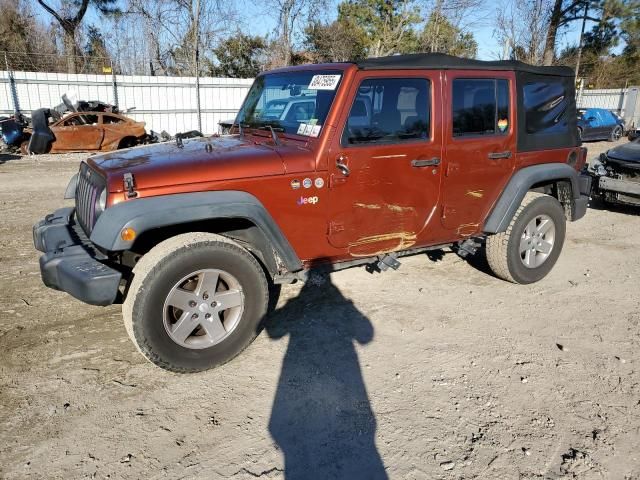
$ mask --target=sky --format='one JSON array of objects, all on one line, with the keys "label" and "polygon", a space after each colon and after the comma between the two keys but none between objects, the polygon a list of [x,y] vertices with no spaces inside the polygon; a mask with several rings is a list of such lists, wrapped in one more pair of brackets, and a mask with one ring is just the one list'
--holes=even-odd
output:
[{"label": "sky", "polygon": [[[478,51],[477,58],[481,60],[496,60],[504,48],[493,35],[493,24],[499,3],[495,0],[484,0],[483,6],[475,11],[470,12],[470,18],[464,20],[469,25],[478,44]],[[229,0],[230,5],[234,2],[243,25],[242,31],[256,35],[266,35],[272,33],[276,24],[276,20],[267,14],[263,2],[246,0]],[[570,27],[561,31],[558,37],[558,52],[565,46],[578,43],[579,36],[580,22],[574,22]],[[341,0],[329,0],[332,5],[324,15],[324,20],[331,21],[337,17],[337,6]],[[95,24],[100,25],[101,21],[94,10],[90,9],[85,20],[87,24]],[[36,5],[36,12],[44,22],[49,22],[52,18]],[[587,32],[591,26],[587,24]],[[50,2],[55,5],[55,0]]]}]

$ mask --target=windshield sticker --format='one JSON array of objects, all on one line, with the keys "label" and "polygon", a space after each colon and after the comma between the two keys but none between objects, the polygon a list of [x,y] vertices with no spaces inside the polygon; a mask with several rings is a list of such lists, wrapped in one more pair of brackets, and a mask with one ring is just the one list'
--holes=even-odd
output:
[{"label": "windshield sticker", "polygon": [[314,137],[318,137],[321,129],[321,125],[314,124],[308,123],[301,123],[298,128],[297,133],[299,135],[309,136]]},{"label": "windshield sticker", "polygon": [[335,90],[336,87],[342,75],[314,75],[308,87],[309,90]]},{"label": "windshield sticker", "polygon": [[310,188],[312,185],[312,180],[309,178],[305,178],[303,181],[303,187],[306,189]]},{"label": "windshield sticker", "polygon": [[314,182],[315,187],[320,189],[321,188],[324,186],[324,179],[319,177],[315,179]]},{"label": "windshield sticker", "polygon": [[507,130],[508,126],[508,120],[506,119],[501,119],[499,120],[498,121],[498,127],[501,132],[505,132]]},{"label": "windshield sticker", "polygon": [[301,184],[300,185],[300,181],[296,179],[292,180],[291,181],[291,188],[295,190],[299,189]]}]

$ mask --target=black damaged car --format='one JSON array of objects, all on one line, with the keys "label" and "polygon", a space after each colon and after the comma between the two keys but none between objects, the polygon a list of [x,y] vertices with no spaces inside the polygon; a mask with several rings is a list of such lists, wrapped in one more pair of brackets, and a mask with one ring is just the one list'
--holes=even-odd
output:
[{"label": "black damaged car", "polygon": [[593,195],[600,198],[605,202],[640,206],[640,138],[616,147],[602,154],[599,159],[593,162],[588,169],[594,178],[593,185]]}]

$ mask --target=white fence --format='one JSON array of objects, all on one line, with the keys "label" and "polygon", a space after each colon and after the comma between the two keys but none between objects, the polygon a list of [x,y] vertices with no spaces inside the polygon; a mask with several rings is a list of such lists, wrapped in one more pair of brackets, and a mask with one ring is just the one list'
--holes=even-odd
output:
[{"label": "white fence", "polygon": [[[147,130],[166,131],[171,134],[184,131],[198,129],[196,90],[196,77],[174,77],[66,74],[31,72],[14,72],[0,71],[0,115],[12,115],[16,107],[26,115],[39,108],[51,108],[63,102],[60,95],[74,91],[77,98],[83,100],[98,100],[117,105],[122,109],[136,108],[127,115],[137,120],[145,121]],[[203,133],[216,133],[220,121],[234,118],[253,80],[249,79],[217,78],[200,78],[201,121]]]}]

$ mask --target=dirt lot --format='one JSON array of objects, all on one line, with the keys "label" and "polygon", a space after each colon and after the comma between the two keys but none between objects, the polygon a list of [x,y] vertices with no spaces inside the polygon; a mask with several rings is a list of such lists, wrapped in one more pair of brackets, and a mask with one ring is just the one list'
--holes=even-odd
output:
[{"label": "dirt lot", "polygon": [[[392,479],[521,478],[640,479],[640,298],[638,294],[640,217],[631,210],[590,210],[584,220],[569,225],[564,250],[555,269],[544,281],[528,287],[503,282],[451,254],[408,257],[399,271],[373,276],[357,268],[284,289],[278,309],[254,344],[232,363],[208,373],[184,376],[167,373],[144,361],[127,337],[118,307],[90,307],[40,284],[38,254],[32,247],[31,224],[60,205],[67,179],[76,171],[81,155],[22,158],[0,157],[0,432],[0,478],[281,478],[298,479],[321,478],[380,478],[386,473]],[[591,156],[612,144],[589,144]]]}]

